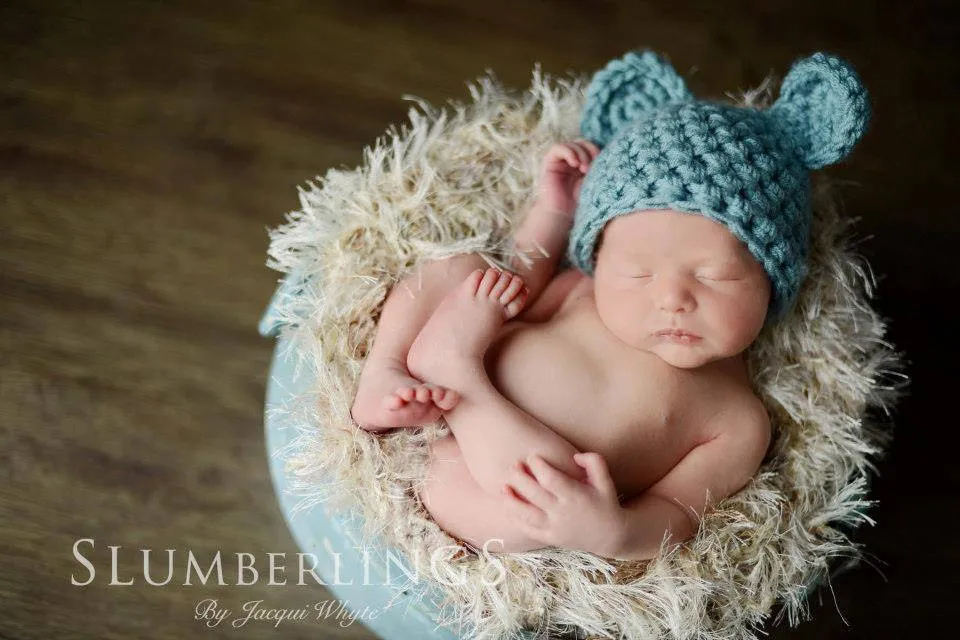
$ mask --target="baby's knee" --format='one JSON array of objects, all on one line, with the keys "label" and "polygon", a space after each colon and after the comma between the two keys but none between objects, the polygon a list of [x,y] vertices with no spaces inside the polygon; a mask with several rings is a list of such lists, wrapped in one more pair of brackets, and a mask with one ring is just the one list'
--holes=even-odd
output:
[{"label": "baby's knee", "polygon": [[395,292],[402,292],[404,300],[418,298],[436,303],[447,292],[467,278],[472,272],[481,269],[485,269],[490,266],[478,253],[461,254],[427,262],[420,265],[408,273],[396,284],[391,292],[391,298]]},{"label": "baby's knee", "polygon": [[442,259],[432,263],[442,273],[444,277],[458,282],[464,279],[474,271],[488,269],[491,265],[477,253],[469,253],[467,254],[461,254]]},{"label": "baby's knee", "polygon": [[525,550],[536,547],[536,543],[523,534],[509,518],[501,500],[484,490],[467,469],[456,442],[451,436],[437,441],[431,445],[431,465],[425,482],[419,493],[421,500],[435,522],[448,533],[480,549],[489,542],[489,550],[493,552]]}]

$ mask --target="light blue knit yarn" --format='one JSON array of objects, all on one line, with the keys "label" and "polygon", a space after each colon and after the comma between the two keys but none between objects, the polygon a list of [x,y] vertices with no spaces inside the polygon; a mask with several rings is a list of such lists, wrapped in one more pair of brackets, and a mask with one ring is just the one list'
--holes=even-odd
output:
[{"label": "light blue knit yarn", "polygon": [[796,61],[783,81],[778,99],[767,111],[695,100],[670,64],[652,51],[630,52],[595,74],[587,90],[580,132],[602,148],[583,182],[568,251],[569,260],[588,275],[593,275],[595,246],[604,225],[614,217],[637,210],[671,209],[704,215],[724,225],[743,242],[769,275],[772,293],[767,322],[780,318],[790,309],[805,275],[811,216],[809,170],[825,167],[845,157],[864,134],[871,115],[867,95],[856,72],[840,58],[821,53]]}]

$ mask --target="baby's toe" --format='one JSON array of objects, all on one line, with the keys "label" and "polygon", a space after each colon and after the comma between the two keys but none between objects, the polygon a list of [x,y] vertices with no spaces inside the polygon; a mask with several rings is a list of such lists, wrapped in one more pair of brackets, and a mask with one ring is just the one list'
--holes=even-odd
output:
[{"label": "baby's toe", "polygon": [[502,271],[491,289],[490,298],[494,300],[499,300],[510,285],[514,277],[512,273],[503,273]]},{"label": "baby's toe", "polygon": [[424,403],[430,400],[431,394],[431,389],[426,386],[418,386],[415,393],[416,401],[420,403]]},{"label": "baby's toe", "polygon": [[431,399],[434,404],[438,406],[442,403],[447,393],[447,389],[442,387],[436,387],[431,389]]},{"label": "baby's toe", "polygon": [[486,297],[490,296],[492,289],[499,281],[501,273],[498,269],[488,268],[484,273],[477,290],[477,296]]},{"label": "baby's toe", "polygon": [[403,407],[407,403],[398,393],[392,393],[383,398],[382,405],[386,410],[394,411]]},{"label": "baby's toe", "polygon": [[452,409],[456,404],[459,399],[459,394],[455,391],[448,389],[440,389],[433,395],[434,404],[444,410]]},{"label": "baby's toe", "polygon": [[516,298],[519,293],[524,289],[524,280],[519,276],[514,275],[511,278],[507,286],[499,297],[500,304],[506,305]]},{"label": "baby's toe", "polygon": [[486,273],[484,269],[477,269],[469,274],[465,281],[469,290],[473,293],[476,293]]},{"label": "baby's toe", "polygon": [[528,294],[528,290],[524,287],[510,302],[505,305],[504,312],[507,318],[512,318],[519,314],[525,305]]}]

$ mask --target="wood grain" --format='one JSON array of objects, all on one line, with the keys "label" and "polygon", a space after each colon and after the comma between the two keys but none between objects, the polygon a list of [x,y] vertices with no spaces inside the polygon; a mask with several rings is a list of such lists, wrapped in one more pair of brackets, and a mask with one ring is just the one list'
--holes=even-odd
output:
[{"label": "wood grain", "polygon": [[[794,58],[820,48],[846,56],[860,72],[872,93],[875,114],[872,130],[849,162],[830,173],[861,184],[845,196],[872,265],[882,277],[877,304],[892,322],[891,339],[909,354],[913,389],[895,416],[900,429],[875,487],[877,527],[859,534],[884,577],[867,566],[840,576],[813,601],[815,620],[792,631],[782,624],[769,628],[772,638],[892,637],[924,629],[946,614],[944,595],[958,566],[953,447],[951,392],[957,388],[955,314],[950,310],[960,282],[954,259],[960,227],[953,205],[958,93],[958,23],[949,3],[804,2],[554,2],[354,1],[346,2],[71,2],[8,0],[0,5],[0,455],[0,639],[225,637],[371,638],[358,624],[344,629],[333,623],[204,628],[193,617],[197,601],[216,597],[227,607],[262,598],[268,606],[293,608],[330,597],[321,587],[107,586],[108,545],[122,545],[121,577],[138,572],[138,548],[191,550],[203,559],[214,554],[296,552],[273,497],[264,450],[261,412],[272,342],[258,337],[255,325],[279,277],[265,267],[268,228],[297,206],[295,186],[331,167],[357,164],[363,146],[406,115],[405,93],[435,102],[466,97],[465,82],[492,68],[506,85],[524,88],[536,61],[548,72],[590,71],[627,49],[644,45],[666,52],[696,93],[715,96],[756,85],[772,70],[782,76]],[[95,538],[96,584],[72,587],[70,575],[86,576],[71,550],[77,538]],[[179,562],[174,583],[182,582],[185,566]]]}]

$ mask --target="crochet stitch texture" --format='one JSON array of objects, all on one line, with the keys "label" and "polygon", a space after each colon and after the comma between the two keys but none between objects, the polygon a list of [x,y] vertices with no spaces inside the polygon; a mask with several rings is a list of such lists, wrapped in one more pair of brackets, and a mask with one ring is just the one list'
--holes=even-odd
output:
[{"label": "crochet stitch texture", "polygon": [[840,58],[819,52],[794,63],[782,84],[779,98],[768,111],[695,100],[671,65],[659,55],[645,50],[612,61],[591,79],[581,122],[581,133],[602,148],[584,180],[568,249],[569,260],[589,276],[593,274],[595,249],[604,225],[616,216],[640,210],[669,209],[704,215],[724,225],[744,244],[769,275],[772,292],[767,321],[781,318],[791,307],[807,270],[806,266],[811,220],[810,171],[843,159],[864,134],[870,117],[868,95],[855,71]]}]

